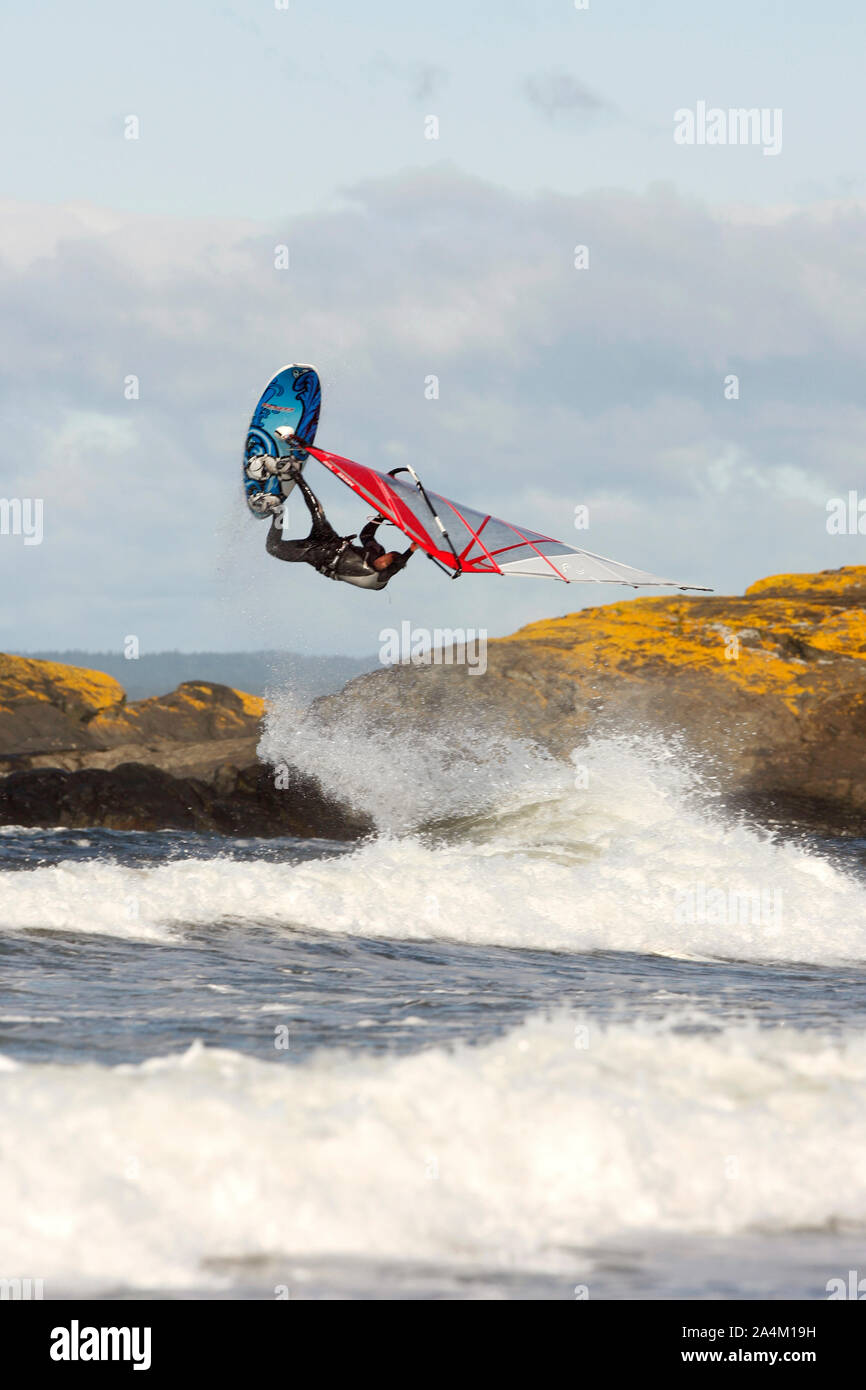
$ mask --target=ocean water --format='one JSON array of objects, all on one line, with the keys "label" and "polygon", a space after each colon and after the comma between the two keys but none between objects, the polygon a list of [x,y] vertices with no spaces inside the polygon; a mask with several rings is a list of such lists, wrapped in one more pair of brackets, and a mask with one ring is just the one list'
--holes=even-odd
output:
[{"label": "ocean water", "polygon": [[379,831],[362,844],[70,830],[0,831],[0,1276],[43,1278],[46,1296],[413,1299],[825,1298],[827,1281],[866,1267],[866,845],[780,837],[722,814],[712,783],[676,746],[652,739],[597,740],[559,764],[535,748],[469,730],[419,737],[345,727],[336,735],[275,696],[262,754],[298,763],[375,816]]}]

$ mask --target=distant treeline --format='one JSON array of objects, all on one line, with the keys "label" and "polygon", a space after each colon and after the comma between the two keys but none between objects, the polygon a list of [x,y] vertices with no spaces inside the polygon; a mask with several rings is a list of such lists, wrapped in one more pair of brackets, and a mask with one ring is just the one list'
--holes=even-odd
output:
[{"label": "distant treeline", "polygon": [[334,692],[356,676],[375,669],[378,664],[377,657],[315,656],[275,651],[222,653],[167,651],[143,654],[136,659],[126,659],[121,653],[69,650],[20,652],[20,655],[101,671],[118,680],[131,700],[166,694],[186,680],[205,680],[225,684],[256,695],[263,694],[266,686],[290,686],[298,698],[311,700],[317,696]]}]

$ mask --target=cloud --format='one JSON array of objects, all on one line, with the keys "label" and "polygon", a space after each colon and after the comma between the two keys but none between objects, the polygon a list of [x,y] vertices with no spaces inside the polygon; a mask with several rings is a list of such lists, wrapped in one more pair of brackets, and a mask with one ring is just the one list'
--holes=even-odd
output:
[{"label": "cloud", "polygon": [[583,119],[614,110],[613,106],[572,75],[564,70],[550,70],[530,75],[524,82],[523,89],[529,103],[551,121],[561,116]]},{"label": "cloud", "polygon": [[[866,339],[859,264],[866,210],[860,203],[756,217],[710,209],[671,190],[521,197],[443,166],[359,185],[334,209],[274,223],[139,217],[97,209],[15,204],[0,222],[0,312],[8,329],[0,345],[4,420],[2,494],[45,497],[45,543],[24,549],[17,537],[0,537],[0,585],[16,596],[0,618],[0,647],[115,646],[133,632],[149,647],[309,646],[312,650],[376,651],[380,628],[406,618],[426,627],[484,627],[502,633],[536,617],[617,598],[620,591],[479,579],[449,584],[419,557],[379,600],[266,557],[263,527],[244,514],[239,458],[248,415],[268,375],[289,359],[316,361],[326,388],[320,436],[325,445],[372,463],[412,460],[435,490],[644,568],[731,591],[768,572],[857,563],[863,538],[828,537],[822,499],[862,486]],[[358,530],[359,508],[338,482],[320,473],[316,481],[338,529]],[[576,504],[590,505],[590,531],[573,532]],[[739,400],[725,400],[722,382],[732,372],[740,378]],[[290,246],[290,270],[274,269],[274,246]],[[589,246],[589,269],[574,269],[575,244]],[[126,400],[123,381],[139,377],[139,399]],[[424,396],[429,375],[439,377],[439,399]]]},{"label": "cloud", "polygon": [[398,62],[383,52],[379,52],[363,66],[370,81],[375,85],[384,80],[395,80],[401,82],[407,89],[412,100],[416,102],[428,102],[440,93],[448,80],[449,75],[444,67],[424,61]]}]

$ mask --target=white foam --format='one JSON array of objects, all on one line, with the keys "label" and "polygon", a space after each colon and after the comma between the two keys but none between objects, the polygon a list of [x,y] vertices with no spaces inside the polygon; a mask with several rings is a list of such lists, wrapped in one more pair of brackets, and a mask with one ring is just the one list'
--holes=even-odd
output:
[{"label": "white foam", "polygon": [[491,1044],[364,1060],[329,1050],[298,1066],[194,1047],[186,1054],[133,1067],[26,1065],[0,1074],[4,1129],[0,1179],[4,1200],[3,1268],[32,1270],[57,1288],[113,1281],[140,1288],[218,1280],[200,1269],[202,1261],[267,1256],[356,1256],[520,1268],[573,1268],[575,1247],[638,1233],[723,1234],[824,1228],[866,1222],[866,1033],[852,1032],[832,1042],[815,1033],[735,1027],[708,1033],[679,1033],[668,1024],[623,1024],[576,1035],[574,1017],[532,1020]]},{"label": "white foam", "polygon": [[0,929],[51,929],[137,939],[166,939],[170,934],[163,925],[174,915],[164,894],[172,890],[163,877],[161,890],[158,870],[136,870],[97,861],[82,862],[66,861],[59,864],[30,870],[0,872]]},{"label": "white foam", "polygon": [[[684,957],[834,964],[866,960],[866,889],[857,878],[814,853],[697,809],[691,798],[696,774],[667,744],[598,740],[580,751],[577,770],[511,745],[495,763],[485,762],[463,799],[466,819],[450,842],[391,832],[361,844],[354,852],[296,864],[222,859],[177,861],[150,869],[131,869],[95,861],[0,875],[0,926],[52,928],[167,940],[185,924],[205,925],[223,918],[393,939],[433,939],[498,946],[577,951],[608,949]],[[450,805],[454,769],[443,768],[444,789],[435,779],[435,759],[428,745],[428,789],[420,798],[428,814],[435,786],[440,812]],[[484,810],[468,814],[472,797]]]}]

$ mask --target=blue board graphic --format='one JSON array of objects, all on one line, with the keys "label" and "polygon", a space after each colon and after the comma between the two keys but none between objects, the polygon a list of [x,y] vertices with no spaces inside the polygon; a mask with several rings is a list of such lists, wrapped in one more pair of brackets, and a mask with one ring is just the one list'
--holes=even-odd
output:
[{"label": "blue board graphic", "polygon": [[321,402],[321,386],[316,368],[306,364],[290,364],[279,371],[270,381],[259,399],[249,426],[244,453],[243,476],[247,504],[254,515],[264,518],[273,514],[274,500],[288,496],[294,486],[291,480],[283,482],[254,461],[264,455],[272,457],[293,457],[303,465],[309,455],[290,438],[283,438],[277,431],[290,428],[298,439],[313,443],[317,429]]}]

